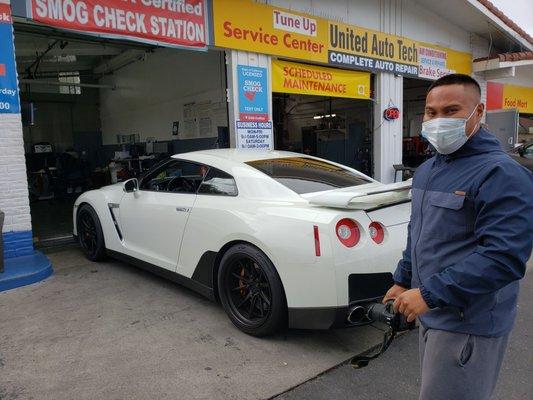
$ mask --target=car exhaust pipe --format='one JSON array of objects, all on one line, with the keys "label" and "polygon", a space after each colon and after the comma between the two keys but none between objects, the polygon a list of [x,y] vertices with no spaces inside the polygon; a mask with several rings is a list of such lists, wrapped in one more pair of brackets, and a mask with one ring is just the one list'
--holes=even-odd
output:
[{"label": "car exhaust pipe", "polygon": [[347,318],[348,322],[352,324],[359,324],[363,322],[366,322],[367,316],[367,308],[364,306],[360,305],[356,305],[349,309],[348,315]]}]

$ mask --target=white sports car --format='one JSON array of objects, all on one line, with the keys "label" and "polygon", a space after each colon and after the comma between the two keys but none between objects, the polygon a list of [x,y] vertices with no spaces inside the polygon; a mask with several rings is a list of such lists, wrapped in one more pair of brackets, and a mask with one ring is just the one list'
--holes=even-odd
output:
[{"label": "white sports car", "polygon": [[84,193],[76,200],[73,211],[74,231],[88,259],[98,261],[106,255],[126,261],[178,282],[214,300],[219,300],[233,323],[244,332],[258,336],[268,335],[285,327],[322,329],[360,325],[363,316],[358,305],[381,298],[392,283],[392,273],[406,243],[407,227],[410,216],[410,182],[384,185],[353,169],[318,158],[290,152],[224,149],[177,154],[158,164],[139,180],[135,179]]}]

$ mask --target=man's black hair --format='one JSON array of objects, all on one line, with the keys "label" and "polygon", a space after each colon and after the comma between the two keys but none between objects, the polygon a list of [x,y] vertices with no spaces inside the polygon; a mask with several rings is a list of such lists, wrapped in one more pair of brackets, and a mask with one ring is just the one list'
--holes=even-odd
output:
[{"label": "man's black hair", "polygon": [[444,86],[457,84],[467,86],[471,86],[475,87],[481,96],[481,89],[479,84],[471,76],[463,74],[450,74],[442,77],[432,83],[429,88],[427,92],[428,93],[433,89],[440,86]]}]

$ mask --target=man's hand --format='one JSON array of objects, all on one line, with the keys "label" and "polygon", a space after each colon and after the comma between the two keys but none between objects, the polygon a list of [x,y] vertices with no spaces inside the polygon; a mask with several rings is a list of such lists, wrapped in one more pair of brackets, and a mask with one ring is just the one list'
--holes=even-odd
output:
[{"label": "man's hand", "polygon": [[384,297],[382,303],[385,303],[390,300],[394,300],[400,296],[403,293],[408,290],[400,285],[394,284],[387,292]]},{"label": "man's hand", "polygon": [[429,307],[423,298],[419,289],[418,288],[405,291],[398,296],[394,302],[393,307],[395,312],[399,312],[407,318],[407,322],[411,322],[415,320],[418,316],[423,314],[429,311]]}]

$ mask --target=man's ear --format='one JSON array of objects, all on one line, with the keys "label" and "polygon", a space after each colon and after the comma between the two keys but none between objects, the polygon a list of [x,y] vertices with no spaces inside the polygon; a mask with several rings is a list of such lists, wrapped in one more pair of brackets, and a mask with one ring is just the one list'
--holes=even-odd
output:
[{"label": "man's ear", "polygon": [[483,116],[485,110],[485,106],[484,103],[479,103],[477,106],[476,115],[481,119]]}]

